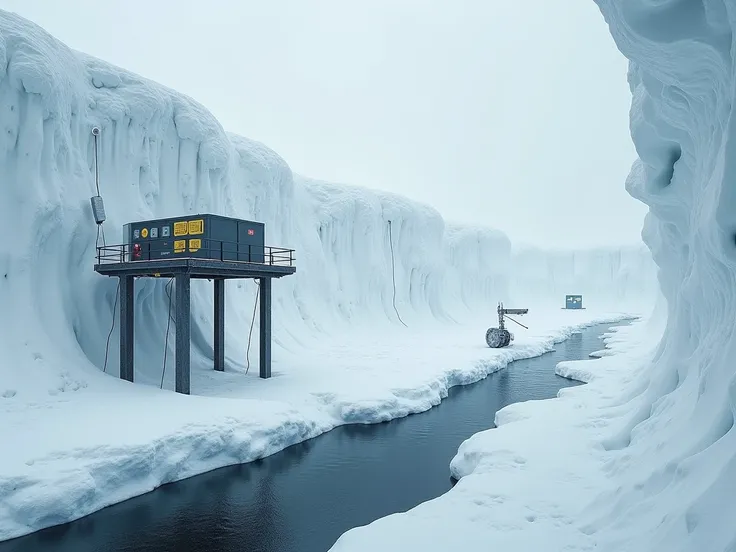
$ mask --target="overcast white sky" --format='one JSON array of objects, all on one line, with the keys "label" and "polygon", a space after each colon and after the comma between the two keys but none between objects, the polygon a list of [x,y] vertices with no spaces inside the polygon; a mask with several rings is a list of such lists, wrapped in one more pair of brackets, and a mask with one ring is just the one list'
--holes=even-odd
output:
[{"label": "overcast white sky", "polygon": [[625,193],[624,181],[635,155],[628,128],[629,91],[626,79],[626,61],[618,51],[593,0],[370,0],[0,0],[0,7],[27,17],[73,48],[100,57],[192,96],[216,114],[225,128],[263,142],[283,156],[295,172],[322,179],[395,191],[435,206],[447,219],[485,224],[502,229],[514,240],[554,246],[576,246],[638,242],[645,207]]}]

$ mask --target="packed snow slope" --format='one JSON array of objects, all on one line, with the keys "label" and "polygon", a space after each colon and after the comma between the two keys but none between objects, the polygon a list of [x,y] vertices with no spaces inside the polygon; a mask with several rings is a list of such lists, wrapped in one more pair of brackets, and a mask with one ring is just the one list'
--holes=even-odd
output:
[{"label": "packed snow slope", "polygon": [[[540,252],[520,255],[501,231],[446,223],[437,211],[397,195],[311,180],[294,175],[285,161],[262,144],[225,132],[216,119],[193,99],[66,47],[33,23],[0,10],[0,216],[10,232],[0,246],[0,440],[0,540],[81,517],[107,505],[206,470],[259,457],[347,422],[375,422],[422,411],[439,403],[450,386],[474,382],[514,359],[541,354],[577,327],[649,310],[643,298],[655,275],[649,252],[639,251],[639,260],[622,262],[622,251],[589,251],[559,258]],[[168,304],[164,281],[141,280],[136,283],[136,384],[118,381],[118,340],[113,330],[106,364],[106,344],[115,305],[116,282],[93,273],[96,233],[88,200],[94,191],[92,126],[101,127],[100,174],[108,218],[104,226],[107,243],[119,243],[124,222],[206,211],[265,222],[268,244],[296,248],[297,274],[274,283],[274,377],[264,382],[246,370],[246,350],[256,289],[252,282],[227,283],[225,374],[212,373],[212,284],[195,281],[192,293],[192,398],[169,392],[173,385],[173,339],[169,339],[168,372],[162,373]],[[530,303],[529,331],[519,333],[513,347],[500,351],[487,349],[481,339],[499,301],[522,301],[529,297],[556,304],[548,313]],[[587,311],[561,313],[562,293],[576,293],[587,278],[604,280],[585,297]],[[516,280],[520,266],[553,277],[555,285],[537,289],[537,280]],[[648,267],[632,278],[631,266]],[[604,310],[613,297],[615,313]],[[257,345],[249,358],[257,360]]]},{"label": "packed snow slope", "polygon": [[[596,0],[621,51],[630,59],[631,133],[639,155],[625,184],[630,194],[650,206],[642,235],[659,269],[659,280],[667,312],[656,319],[664,326],[662,335],[639,324],[627,332],[626,347],[599,360],[560,364],[558,373],[592,382],[587,386],[565,391],[560,399],[544,403],[515,405],[497,413],[498,428],[466,440],[452,464],[453,473],[464,478],[451,492],[402,516],[393,516],[345,534],[333,550],[401,550],[403,545],[425,550],[449,548],[443,532],[452,527],[453,546],[460,549],[645,551],[680,552],[688,551],[729,552],[736,550],[736,503],[733,498],[736,481],[736,393],[734,313],[736,309],[736,80],[734,72],[736,2],[723,0]],[[647,351],[646,336],[653,337]],[[543,435],[545,443],[533,442]]]}]

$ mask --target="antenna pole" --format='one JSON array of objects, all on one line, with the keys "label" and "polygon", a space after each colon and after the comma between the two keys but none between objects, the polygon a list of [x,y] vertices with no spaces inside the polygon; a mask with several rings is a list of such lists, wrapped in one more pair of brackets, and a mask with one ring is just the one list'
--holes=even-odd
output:
[{"label": "antenna pole", "polygon": [[94,159],[95,177],[95,181],[96,185],[97,195],[100,196],[99,181],[98,156],[98,137],[100,132],[98,127],[94,127],[92,130],[94,141]]}]

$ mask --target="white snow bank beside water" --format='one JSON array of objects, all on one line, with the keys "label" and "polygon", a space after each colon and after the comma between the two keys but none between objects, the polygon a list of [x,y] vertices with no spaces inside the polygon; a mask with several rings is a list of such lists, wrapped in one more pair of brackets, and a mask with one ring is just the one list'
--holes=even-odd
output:
[{"label": "white snow bank beside water", "polygon": [[337,552],[428,550],[593,550],[597,540],[579,523],[587,505],[603,491],[613,487],[602,442],[619,425],[619,417],[630,409],[619,397],[619,393],[636,390],[639,373],[651,361],[652,353],[651,343],[661,332],[661,322],[640,320],[605,335],[607,344],[615,354],[605,358],[579,362],[578,374],[592,381],[588,385],[564,389],[553,399],[512,404],[496,413],[496,428],[478,433],[464,442],[450,465],[450,472],[460,481],[448,493],[405,512],[382,518],[366,526],[353,529],[342,535],[330,551]]},{"label": "white snow bank beside water", "polygon": [[[495,321],[496,300],[514,301],[510,283],[515,276],[511,243],[500,231],[446,224],[436,210],[395,195],[313,181],[293,175],[286,162],[265,146],[226,132],[205,108],[183,95],[70,49],[24,19],[0,10],[0,217],[12,231],[12,239],[0,242],[0,443],[0,540],[66,521],[174,480],[217,467],[262,456],[346,422],[374,422],[424,410],[439,402],[451,385],[473,382],[515,358],[539,354],[577,325],[616,317],[623,311],[646,313],[638,293],[626,293],[610,316],[600,306],[605,297],[586,297],[587,312],[544,311],[530,303],[529,332],[517,331],[517,344],[505,351],[489,351],[483,343],[484,330]],[[92,125],[101,126],[101,186],[109,218],[105,225],[108,242],[119,242],[123,222],[195,212],[211,212],[266,222],[267,242],[297,249],[298,274],[274,283],[274,377],[266,382],[245,371],[245,353],[255,290],[253,283],[227,283],[225,374],[212,371],[212,290],[208,282],[194,282],[192,295],[192,398],[159,390],[168,307],[163,281],[140,281],[136,289],[136,384],[118,381],[118,332],[112,334],[107,374],[101,373],[114,300],[115,282],[92,272],[95,232],[88,200],[94,194]],[[396,303],[409,329],[399,323],[392,304],[391,244],[396,254]],[[621,271],[607,280],[612,289],[632,289]],[[551,269],[562,282],[570,270],[557,261]],[[169,364],[163,388],[173,389],[173,366]],[[642,289],[654,272],[641,274]],[[541,252],[538,266],[550,266]],[[257,339],[250,361],[257,362]]]},{"label": "white snow bank beside water", "polygon": [[596,0],[619,48],[630,60],[629,81],[632,92],[631,131],[639,155],[625,184],[630,193],[650,207],[642,234],[659,268],[659,279],[667,310],[656,319],[663,331],[649,331],[640,324],[619,333],[628,343],[643,342],[631,350],[589,362],[561,363],[558,372],[591,382],[586,386],[562,391],[560,399],[514,405],[498,413],[499,429],[481,433],[465,442],[452,463],[452,471],[463,478],[452,492],[402,515],[393,516],[345,534],[333,550],[441,550],[445,549],[524,550],[584,550],[641,552],[736,551],[736,502],[733,498],[736,475],[736,397],[734,312],[736,308],[736,129],[734,125],[736,28],[736,2],[721,0]]},{"label": "white snow bank beside water", "polygon": [[474,382],[518,359],[539,355],[583,325],[620,319],[624,314],[551,311],[530,313],[526,320],[531,326],[512,347],[495,351],[483,345],[484,320],[453,326],[438,323],[415,330],[342,331],[335,339],[325,340],[293,361],[292,368],[263,383],[254,375],[225,374],[222,379],[201,372],[197,383],[209,396],[186,397],[144,385],[133,385],[102,376],[94,378],[84,391],[70,397],[63,393],[42,401],[0,400],[0,441],[5,445],[0,460],[0,540],[19,536],[47,526],[74,520],[108,505],[152,490],[160,485],[226,465],[254,460],[345,423],[375,423],[426,410],[440,403],[451,386]]}]

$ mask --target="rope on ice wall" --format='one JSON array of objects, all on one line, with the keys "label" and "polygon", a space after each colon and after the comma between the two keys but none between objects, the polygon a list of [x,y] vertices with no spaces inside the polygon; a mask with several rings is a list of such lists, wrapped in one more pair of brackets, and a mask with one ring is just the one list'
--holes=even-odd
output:
[{"label": "rope on ice wall", "polygon": [[256,280],[257,289],[254,304],[254,308],[251,323],[248,339],[246,354],[246,359],[247,363],[246,370],[246,374],[247,376],[250,367],[249,350],[250,352],[252,334],[253,330],[256,313],[259,295],[260,288],[260,284]]},{"label": "rope on ice wall", "polygon": [[[98,138],[101,130],[97,127],[93,127],[92,132],[94,143],[94,162],[95,184],[97,195],[91,199],[91,204],[94,218],[97,226],[96,249],[99,248],[100,238],[101,236],[103,248],[107,246],[104,231],[104,222],[106,218],[104,211],[104,207],[100,193],[99,179],[98,150]],[[116,288],[115,298],[113,308],[111,326],[106,340],[105,353],[103,368],[103,373],[106,373],[109,354],[110,339],[115,327],[115,318],[120,289],[120,279]]]},{"label": "rope on ice wall", "polygon": [[392,269],[393,296],[392,301],[394,309],[400,322],[406,327],[408,327],[402,320],[396,305],[396,289],[395,268],[394,251],[392,237],[392,231],[391,222],[389,219],[388,223],[389,227],[389,237],[391,253]]},{"label": "rope on ice wall", "polygon": [[160,389],[163,389],[164,378],[165,374],[168,346],[168,342],[170,330],[170,326],[172,318],[171,312],[172,306],[172,297],[170,289],[174,280],[173,276],[166,285],[165,289],[168,299],[168,307],[167,326],[165,340],[164,345],[163,366],[160,387]]},{"label": "rope on ice wall", "polygon": [[112,316],[112,322],[110,330],[108,334],[107,339],[105,350],[105,356],[103,368],[103,373],[106,373],[106,369],[108,360],[110,339],[114,329],[115,325],[115,317],[118,299],[119,295],[120,285],[119,280],[118,282],[116,290]]}]

